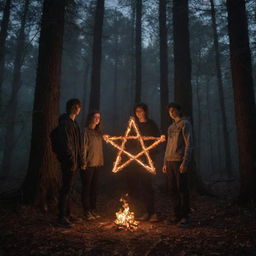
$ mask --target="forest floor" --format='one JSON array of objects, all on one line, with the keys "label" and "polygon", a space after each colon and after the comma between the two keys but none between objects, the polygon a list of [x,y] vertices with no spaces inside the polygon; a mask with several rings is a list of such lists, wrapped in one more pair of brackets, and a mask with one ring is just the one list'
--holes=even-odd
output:
[{"label": "forest floor", "polygon": [[[100,219],[90,222],[79,219],[72,228],[66,229],[56,226],[56,211],[44,214],[31,208],[8,202],[1,202],[0,217],[0,256],[34,255],[38,256],[45,255],[55,256],[74,255],[130,255],[174,255],[182,256],[189,255],[193,256],[200,255],[214,256],[219,255],[256,255],[256,212],[255,205],[241,207],[226,200],[222,200],[212,197],[195,195],[191,196],[191,221],[189,227],[181,228],[176,225],[166,223],[165,218],[169,213],[169,208],[166,195],[159,193],[157,203],[158,214],[161,221],[156,223],[140,222],[137,230],[132,232],[128,230],[118,230],[113,223],[119,206],[118,195],[101,195],[99,199],[100,204],[99,211],[102,215]],[[77,204],[75,214],[81,217],[81,212]]]}]

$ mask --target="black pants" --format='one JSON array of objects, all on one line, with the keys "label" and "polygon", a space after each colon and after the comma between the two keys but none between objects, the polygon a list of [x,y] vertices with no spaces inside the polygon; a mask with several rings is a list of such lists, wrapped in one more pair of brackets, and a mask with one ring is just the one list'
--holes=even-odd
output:
[{"label": "black pants", "polygon": [[84,213],[88,212],[90,210],[95,210],[96,208],[97,194],[98,178],[100,169],[100,167],[89,167],[85,170],[80,171],[80,175],[82,184],[82,188],[81,195],[82,202]]},{"label": "black pants", "polygon": [[154,191],[152,181],[152,174],[136,163],[131,163],[129,167],[127,167],[126,173],[128,192],[131,197],[137,197],[141,198],[141,199],[145,205],[147,213],[151,214],[155,213],[154,198]]},{"label": "black pants", "polygon": [[60,218],[67,217],[70,215],[70,196],[73,186],[76,174],[76,172],[68,169],[64,166],[62,166],[62,185],[60,193],[59,202],[59,216]]},{"label": "black pants", "polygon": [[168,183],[170,191],[171,198],[173,206],[174,215],[178,218],[188,217],[189,211],[190,211],[189,198],[189,194],[187,177],[187,173],[180,174],[179,169],[181,162],[175,162],[169,161],[171,162],[167,162],[167,171]]}]

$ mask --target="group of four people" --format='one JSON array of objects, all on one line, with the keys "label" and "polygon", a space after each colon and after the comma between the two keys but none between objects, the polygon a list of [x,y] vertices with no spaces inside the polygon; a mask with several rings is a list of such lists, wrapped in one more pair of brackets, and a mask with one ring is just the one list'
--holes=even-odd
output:
[{"label": "group of four people", "polygon": [[[92,220],[100,217],[96,210],[97,183],[100,169],[103,165],[103,137],[101,121],[101,114],[97,111],[90,113],[87,118],[86,126],[81,134],[78,124],[75,119],[80,112],[82,105],[78,99],[70,99],[66,105],[66,114],[61,115],[59,119],[57,143],[58,147],[57,155],[61,165],[62,175],[62,185],[59,200],[59,213],[58,224],[64,227],[70,227],[72,224],[72,216],[70,212],[69,199],[73,185],[76,173],[79,169],[82,186],[81,196],[84,215],[86,220]],[[162,171],[167,174],[168,184],[169,184],[173,207],[173,212],[172,221],[184,226],[188,225],[189,205],[189,194],[187,180],[187,172],[189,163],[191,158],[192,144],[192,128],[190,122],[182,117],[181,107],[175,103],[168,104],[168,112],[173,122],[168,129],[168,138],[165,151],[164,162]],[[156,221],[157,217],[155,212],[154,201],[154,192],[152,182],[152,175],[144,170],[135,163],[132,163],[126,167],[128,189],[130,193],[134,193],[133,184],[140,180],[140,188],[145,203],[146,213],[139,219],[146,221]],[[156,137],[160,135],[159,129],[153,120],[149,119],[148,114],[148,108],[146,104],[141,103],[134,106],[134,117],[141,136],[152,136]],[[139,146],[137,142],[134,141],[126,145],[129,151],[135,153]],[[157,150],[152,150],[151,154],[154,161]]]}]

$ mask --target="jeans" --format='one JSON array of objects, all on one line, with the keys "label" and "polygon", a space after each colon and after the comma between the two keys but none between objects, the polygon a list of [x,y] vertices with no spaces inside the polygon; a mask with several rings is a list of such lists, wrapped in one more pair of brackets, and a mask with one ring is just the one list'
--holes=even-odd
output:
[{"label": "jeans", "polygon": [[60,218],[67,217],[70,215],[70,195],[72,191],[73,186],[76,174],[76,172],[66,168],[65,166],[62,166],[62,185],[60,193],[59,202],[59,216]]},{"label": "jeans", "polygon": [[100,172],[100,167],[89,167],[85,170],[81,170],[80,173],[81,180],[82,184],[82,187],[81,196],[84,213],[86,213],[90,210],[96,210],[97,193],[99,170]]},{"label": "jeans", "polygon": [[190,211],[189,194],[187,177],[187,173],[182,173],[182,175],[179,171],[179,168],[181,164],[181,162],[172,161],[168,161],[166,165],[167,169],[168,185],[169,185],[171,200],[172,202],[174,215],[178,218],[187,218]]},{"label": "jeans", "polygon": [[143,168],[136,163],[131,163],[125,172],[126,172],[126,179],[128,190],[129,195],[132,197],[139,197],[143,202],[145,206],[146,210],[147,213],[151,215],[155,213],[154,196],[154,191],[152,181],[152,177],[153,175]]}]

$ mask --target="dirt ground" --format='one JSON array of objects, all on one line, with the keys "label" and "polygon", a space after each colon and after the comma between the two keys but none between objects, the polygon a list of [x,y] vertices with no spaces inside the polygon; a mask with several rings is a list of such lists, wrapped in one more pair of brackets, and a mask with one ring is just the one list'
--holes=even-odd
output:
[{"label": "dirt ground", "polygon": [[191,222],[187,228],[182,228],[175,225],[166,223],[165,219],[170,213],[170,208],[167,196],[163,194],[158,195],[157,210],[160,221],[156,223],[140,222],[138,230],[133,232],[126,230],[117,230],[113,222],[119,206],[118,195],[103,195],[99,198],[100,204],[99,211],[103,218],[89,222],[82,219],[79,203],[76,203],[75,215],[79,217],[72,228],[68,229],[61,228],[56,226],[56,212],[50,212],[43,214],[33,209],[15,204],[1,202],[0,217],[0,256],[15,255],[49,255],[53,256],[76,255],[144,255],[176,255],[180,256],[191,255],[213,255],[256,255],[256,212],[255,205],[243,208],[226,200],[222,200],[206,196],[193,195],[191,199]]}]

